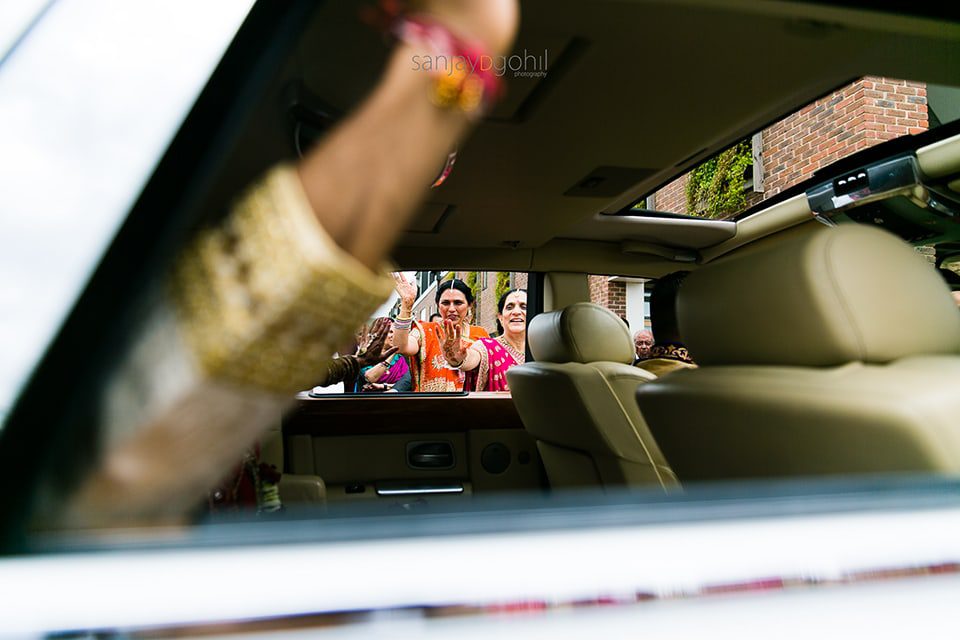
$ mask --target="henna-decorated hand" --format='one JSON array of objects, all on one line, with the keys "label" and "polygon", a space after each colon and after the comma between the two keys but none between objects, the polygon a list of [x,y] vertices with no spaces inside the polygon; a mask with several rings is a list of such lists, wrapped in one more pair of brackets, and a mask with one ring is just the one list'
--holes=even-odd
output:
[{"label": "henna-decorated hand", "polygon": [[438,323],[438,330],[443,354],[448,363],[452,366],[459,366],[465,360],[468,345],[462,340],[462,325],[445,319],[442,323]]},{"label": "henna-decorated hand", "polygon": [[361,348],[357,355],[358,361],[361,367],[373,366],[377,363],[388,359],[394,355],[399,350],[393,345],[384,351],[384,345],[390,329],[391,321],[389,318],[378,318],[374,323],[369,333],[365,342],[361,342]]},{"label": "henna-decorated hand", "polygon": [[395,288],[399,296],[404,309],[408,312],[412,308],[416,300],[418,290],[416,284],[411,282],[407,281],[405,276],[401,273],[391,273],[395,283]]}]

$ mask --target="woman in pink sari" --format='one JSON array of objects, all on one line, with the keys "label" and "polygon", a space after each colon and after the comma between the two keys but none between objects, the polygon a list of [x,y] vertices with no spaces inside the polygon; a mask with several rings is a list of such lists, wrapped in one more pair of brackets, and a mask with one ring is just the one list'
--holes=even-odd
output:
[{"label": "woman in pink sari", "polygon": [[525,362],[526,304],[526,292],[522,289],[512,289],[501,296],[498,302],[497,338],[480,338],[468,345],[462,341],[456,331],[444,334],[443,347],[445,356],[450,364],[460,363],[458,368],[466,373],[464,389],[470,391],[509,391],[505,372],[512,367]]}]

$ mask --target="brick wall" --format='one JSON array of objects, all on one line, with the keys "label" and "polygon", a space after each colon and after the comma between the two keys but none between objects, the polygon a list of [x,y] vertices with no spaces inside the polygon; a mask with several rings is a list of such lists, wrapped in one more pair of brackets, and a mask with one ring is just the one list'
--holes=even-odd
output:
[{"label": "brick wall", "polygon": [[[761,132],[764,180],[763,193],[747,194],[747,208],[811,177],[815,171],[860,150],[903,135],[923,132],[929,127],[925,84],[880,77],[865,77],[805,107]],[[683,175],[655,193],[655,206],[657,210],[679,213],[687,213],[685,191],[687,176]]]},{"label": "brick wall", "polygon": [[925,131],[928,127],[925,84],[878,77],[866,77],[814,103],[763,131],[764,183],[765,197],[770,197],[808,178],[817,170],[860,150],[900,136]]},{"label": "brick wall", "polygon": [[656,192],[654,198],[654,208],[659,211],[678,213],[687,213],[686,192],[686,187],[688,180],[688,174],[684,174]]},{"label": "brick wall", "polygon": [[608,276],[600,275],[591,275],[589,278],[589,285],[591,300],[594,303],[609,309],[622,318],[626,318],[626,284],[623,282],[608,282]]},{"label": "brick wall", "polygon": [[429,320],[429,316],[433,313],[437,312],[437,306],[435,302],[435,295],[431,295],[413,306],[412,317],[418,320]]}]

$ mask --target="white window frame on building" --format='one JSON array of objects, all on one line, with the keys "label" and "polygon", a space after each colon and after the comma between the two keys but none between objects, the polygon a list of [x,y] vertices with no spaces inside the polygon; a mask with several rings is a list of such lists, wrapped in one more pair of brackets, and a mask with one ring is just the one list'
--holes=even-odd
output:
[{"label": "white window frame on building", "polygon": [[608,276],[608,282],[625,282],[625,296],[626,318],[632,332],[650,327],[649,294],[645,284],[651,280],[647,278],[620,276]]}]

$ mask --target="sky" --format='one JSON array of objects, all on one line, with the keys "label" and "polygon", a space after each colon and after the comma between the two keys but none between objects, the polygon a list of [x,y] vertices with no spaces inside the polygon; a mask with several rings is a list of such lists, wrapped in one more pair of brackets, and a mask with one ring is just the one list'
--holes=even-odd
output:
[{"label": "sky", "polygon": [[56,0],[29,33],[18,41],[26,26],[48,4],[46,0],[1,0],[0,13],[0,141],[0,341],[0,419],[8,411],[15,395],[65,316],[253,3],[252,0]]}]

